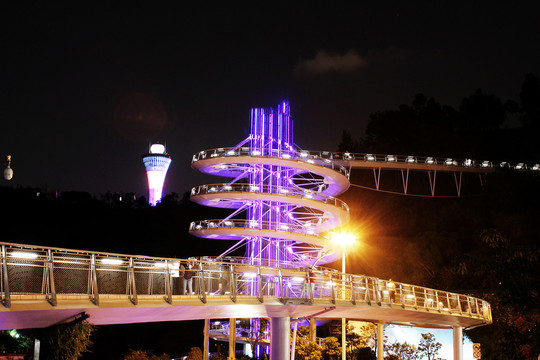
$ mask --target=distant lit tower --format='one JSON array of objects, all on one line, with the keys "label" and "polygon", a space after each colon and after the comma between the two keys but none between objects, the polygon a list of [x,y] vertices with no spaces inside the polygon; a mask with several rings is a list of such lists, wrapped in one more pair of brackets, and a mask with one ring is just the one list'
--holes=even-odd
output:
[{"label": "distant lit tower", "polygon": [[143,155],[143,160],[146,170],[148,180],[149,194],[149,205],[154,206],[161,201],[163,186],[168,169],[172,159],[170,155],[166,153],[165,145],[155,143],[151,145],[150,148],[149,153]]},{"label": "distant lit tower", "polygon": [[10,166],[11,164],[11,155],[7,155],[6,158],[6,168],[5,168],[3,173],[4,175],[4,179],[7,180],[11,180],[13,176],[13,171]]}]

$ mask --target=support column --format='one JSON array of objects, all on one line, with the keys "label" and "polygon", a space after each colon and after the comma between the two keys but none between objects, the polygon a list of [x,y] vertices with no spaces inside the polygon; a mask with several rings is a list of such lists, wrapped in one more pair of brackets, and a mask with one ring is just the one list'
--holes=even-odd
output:
[{"label": "support column", "polygon": [[342,319],[342,337],[341,341],[342,349],[342,360],[346,360],[346,318],[342,318],[341,321]]},{"label": "support column", "polygon": [[40,358],[40,340],[36,338],[35,337],[34,344],[34,351],[33,360],[39,360]]},{"label": "support column", "polygon": [[384,325],[378,322],[377,327],[377,360],[384,360]]},{"label": "support column", "polygon": [[270,320],[270,360],[289,360],[290,358],[290,323],[290,317],[272,317]]},{"label": "support column", "polygon": [[463,328],[461,327],[453,327],[453,359],[456,360],[463,360]]},{"label": "support column", "polygon": [[203,355],[203,360],[208,360],[209,358],[209,319],[205,319],[204,322],[204,326]]},{"label": "support column", "polygon": [[234,318],[230,318],[229,321],[229,351],[228,360],[235,360],[236,344],[236,319]]},{"label": "support column", "polygon": [[310,318],[309,321],[309,329],[310,341],[312,342],[316,342],[316,319],[314,318]]}]

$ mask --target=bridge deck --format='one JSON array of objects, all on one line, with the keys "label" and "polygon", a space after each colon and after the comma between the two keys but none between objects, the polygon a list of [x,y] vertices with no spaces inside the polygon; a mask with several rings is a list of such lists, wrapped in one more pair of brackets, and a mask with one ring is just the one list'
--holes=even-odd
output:
[{"label": "bridge deck", "polygon": [[69,320],[81,313],[86,313],[91,323],[99,325],[190,320],[259,317],[305,317],[329,308],[334,309],[316,317],[321,318],[339,318],[344,317],[349,319],[436,328],[449,328],[456,326],[471,328],[489,323],[483,317],[466,313],[458,314],[441,310],[403,306],[399,304],[357,302],[355,306],[350,300],[337,300],[333,302],[328,298],[317,298],[312,301],[293,299],[282,299],[275,297],[266,297],[262,303],[254,296],[239,296],[234,303],[228,295],[209,296],[206,303],[202,303],[197,295],[174,295],[170,304],[163,300],[163,296],[139,296],[138,306],[131,303],[126,296],[112,295],[101,295],[99,306],[91,303],[85,295],[59,295],[57,305],[53,307],[46,300],[44,296],[26,295],[12,296],[12,308],[0,310],[0,329],[16,329],[46,327]]},{"label": "bridge deck", "polygon": [[[156,258],[5,243],[1,243],[0,258],[0,329],[44,327],[69,320],[78,314],[85,313],[90,316],[89,321],[95,324],[112,324],[222,318],[273,317],[305,317],[326,309],[333,309],[319,317],[352,319],[430,327],[445,327],[459,326],[469,328],[492,323],[490,304],[474,297],[360,275],[345,274],[329,268],[292,269],[289,264],[248,264],[249,259],[240,258],[222,262],[207,258],[197,260]],[[182,295],[180,276],[185,273],[188,263],[193,265],[193,295]]]}]

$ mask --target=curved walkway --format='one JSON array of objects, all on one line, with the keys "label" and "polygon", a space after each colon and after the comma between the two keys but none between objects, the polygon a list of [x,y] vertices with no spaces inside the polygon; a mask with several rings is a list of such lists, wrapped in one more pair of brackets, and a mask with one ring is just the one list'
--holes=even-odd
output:
[{"label": "curved walkway", "polygon": [[[262,317],[304,317],[326,310],[331,310],[317,316],[323,318],[345,318],[377,322],[441,328],[463,327],[470,328],[492,323],[490,304],[474,297],[396,282],[393,297],[389,289],[393,286],[386,280],[360,275],[346,274],[322,267],[314,269],[293,269],[281,267],[277,263],[272,266],[245,264],[250,260],[242,258],[232,259],[228,262],[217,262],[213,259],[170,259],[55,248],[6,243],[1,243],[1,284],[0,329],[44,327],[69,320],[83,313],[89,316],[89,322],[96,324],[108,324],[203,319]],[[187,262],[195,264],[194,294],[183,295],[179,279]],[[215,294],[220,287],[224,293]]]}]

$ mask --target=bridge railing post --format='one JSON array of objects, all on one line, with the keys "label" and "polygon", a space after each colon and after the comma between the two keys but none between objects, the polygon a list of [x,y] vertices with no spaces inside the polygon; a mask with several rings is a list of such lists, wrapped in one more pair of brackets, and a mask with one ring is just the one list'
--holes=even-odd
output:
[{"label": "bridge railing post", "polygon": [[379,282],[378,280],[374,280],[373,283],[374,283],[373,287],[374,297],[376,301],[376,303],[380,306],[382,303],[381,289],[379,287]]},{"label": "bridge railing post", "polygon": [[263,303],[264,302],[263,285],[263,280],[260,266],[258,266],[257,269],[257,274],[258,288],[258,292],[257,297],[259,301],[259,302]]},{"label": "bridge railing post", "polygon": [[134,305],[138,305],[138,301],[136,287],[134,271],[134,262],[132,257],[130,257],[129,262],[129,266],[127,276],[127,291],[129,299]]},{"label": "bridge railing post", "polygon": [[349,275],[348,278],[349,285],[351,290],[351,301],[353,305],[356,305],[356,290],[354,286],[353,276],[351,275]]},{"label": "bridge railing post", "polygon": [[284,296],[283,281],[282,269],[280,268],[279,267],[278,274],[278,279],[279,283],[278,286],[279,292],[275,295],[281,298],[285,297]]},{"label": "bridge railing post", "polygon": [[199,275],[200,273],[199,280],[199,284],[198,288],[199,294],[199,298],[203,303],[207,303],[206,294],[205,282],[204,273],[204,267],[202,262],[203,261],[199,262]]},{"label": "bridge railing post", "polygon": [[0,282],[1,280],[0,289],[0,302],[7,308],[11,308],[11,302],[8,277],[7,264],[6,249],[5,245],[2,245],[1,250],[1,267],[0,272],[1,270],[1,275]]},{"label": "bridge railing post", "polygon": [[99,305],[99,295],[97,279],[95,254],[92,254],[90,260],[90,264],[88,280],[88,294],[90,301],[96,305]]},{"label": "bridge railing post", "polygon": [[332,273],[330,273],[330,277],[331,295],[331,300],[334,305],[336,301],[336,297],[334,283],[332,276]]},{"label": "bridge railing post", "polygon": [[237,302],[237,281],[235,272],[235,268],[232,263],[229,265],[230,279],[230,297],[233,302]]},{"label": "bridge railing post", "polygon": [[365,285],[365,292],[364,299],[368,305],[371,305],[371,298],[370,293],[371,295],[371,289],[369,284],[369,280],[367,277],[364,279]]},{"label": "bridge railing post", "polygon": [[46,300],[53,306],[57,306],[57,301],[54,281],[53,260],[53,253],[49,248],[47,251],[47,257],[45,262],[42,287],[42,291],[45,295]]},{"label": "bridge railing post", "polygon": [[171,278],[169,268],[169,261],[165,260],[164,276],[165,286],[165,294],[164,298],[167,303],[171,304],[172,302],[172,295]]}]

